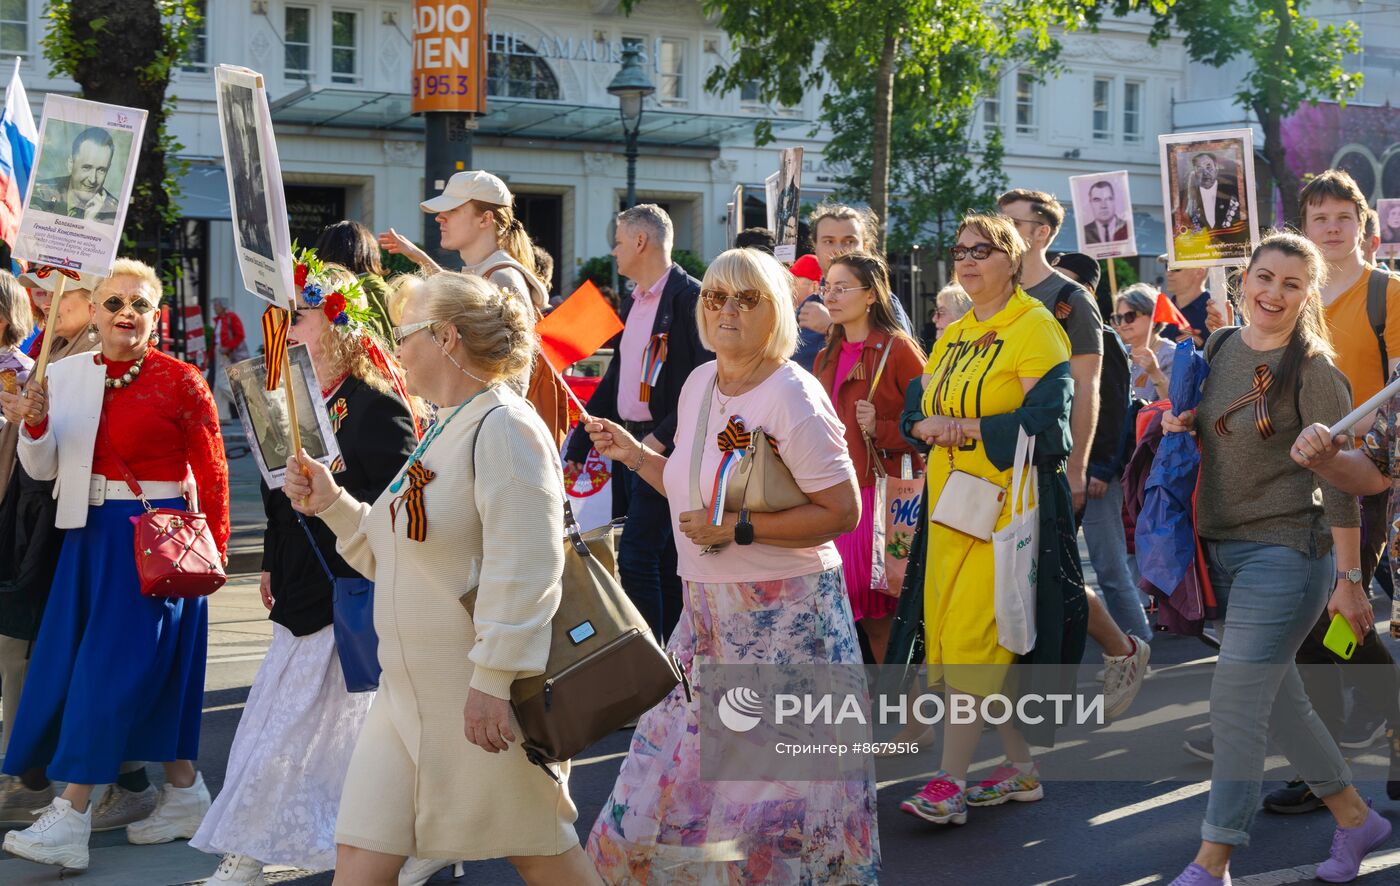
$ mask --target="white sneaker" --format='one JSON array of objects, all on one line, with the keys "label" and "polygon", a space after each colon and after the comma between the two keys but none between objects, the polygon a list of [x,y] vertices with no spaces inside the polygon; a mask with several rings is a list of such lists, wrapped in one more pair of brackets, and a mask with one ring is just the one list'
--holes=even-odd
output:
[{"label": "white sneaker", "polygon": [[1151,646],[1128,634],[1134,646],[1133,652],[1124,656],[1103,656],[1105,668],[1103,694],[1105,701],[1105,720],[1110,721],[1124,714],[1134,701],[1147,674],[1147,667],[1151,652]]},{"label": "white sneaker", "polygon": [[454,862],[437,859],[421,859],[410,856],[405,862],[399,873],[398,886],[423,886],[437,873],[444,868],[450,866]]},{"label": "white sneaker", "polygon": [[263,873],[263,863],[250,857],[229,852],[223,858],[215,874],[205,881],[205,886],[214,886],[214,884],[236,884],[236,886],[267,886]]},{"label": "white sneaker", "polygon": [[9,831],[4,840],[3,849],[11,854],[37,863],[53,865],[77,871],[87,870],[89,863],[89,842],[91,831],[91,803],[87,812],[77,813],[69,801],[58,796],[35,823],[24,831]]},{"label": "white sneaker", "polygon": [[212,802],[201,775],[197,773],[195,783],[187,788],[179,788],[167,783],[162,789],[154,812],[143,820],[132,823],[127,828],[127,839],[130,844],[144,845],[164,843],[179,839],[189,839],[195,834]]}]

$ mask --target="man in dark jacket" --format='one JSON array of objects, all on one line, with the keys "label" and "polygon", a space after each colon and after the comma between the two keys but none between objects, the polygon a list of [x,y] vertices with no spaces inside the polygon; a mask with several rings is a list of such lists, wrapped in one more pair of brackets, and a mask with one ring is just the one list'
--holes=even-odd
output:
[{"label": "man in dark jacket", "polygon": [[[670,454],[676,432],[676,411],[682,386],[694,368],[715,358],[701,343],[695,314],[701,285],[671,260],[673,229],[668,214],[655,204],[641,204],[617,215],[614,253],[619,273],[636,284],[630,296],[624,298],[621,315],[625,325],[606,373],[588,403],[588,414],[616,421],[654,451]],[[670,512],[665,498],[623,465],[613,462],[614,484],[628,488],[630,501],[618,553],[618,567],[622,585],[662,641],[680,617],[682,598]],[[581,464],[589,451],[589,436],[575,432],[564,454],[570,463]]]}]

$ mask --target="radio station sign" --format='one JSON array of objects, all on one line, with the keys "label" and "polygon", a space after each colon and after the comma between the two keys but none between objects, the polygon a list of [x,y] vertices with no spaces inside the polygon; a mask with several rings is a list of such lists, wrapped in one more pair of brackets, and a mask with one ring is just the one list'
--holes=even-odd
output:
[{"label": "radio station sign", "polygon": [[414,10],[413,65],[411,92],[413,113],[431,111],[485,113],[487,68],[484,51],[486,0],[446,3],[433,0],[415,0]]}]

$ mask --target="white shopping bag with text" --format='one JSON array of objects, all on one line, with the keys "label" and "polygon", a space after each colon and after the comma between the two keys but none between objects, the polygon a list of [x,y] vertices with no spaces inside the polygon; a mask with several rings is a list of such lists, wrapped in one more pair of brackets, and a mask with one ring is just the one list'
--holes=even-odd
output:
[{"label": "white shopping bag with text", "polygon": [[1039,523],[1036,469],[1033,464],[1034,439],[1020,429],[1013,463],[1010,493],[1011,519],[1007,525],[994,533],[994,609],[999,645],[1017,655],[1028,653],[1036,643],[1036,594],[1039,545]]}]

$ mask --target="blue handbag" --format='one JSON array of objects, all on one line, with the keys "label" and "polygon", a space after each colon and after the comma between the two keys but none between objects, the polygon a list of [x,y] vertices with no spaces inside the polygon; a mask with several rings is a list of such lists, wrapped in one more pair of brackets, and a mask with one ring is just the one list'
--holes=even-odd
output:
[{"label": "blue handbag", "polygon": [[333,628],[335,645],[348,691],[352,693],[373,691],[378,688],[381,669],[377,656],[378,639],[373,620],[374,596],[374,582],[361,577],[348,578],[338,577],[331,572],[304,518],[298,512],[297,517],[307,535],[312,550],[333,588]]}]

